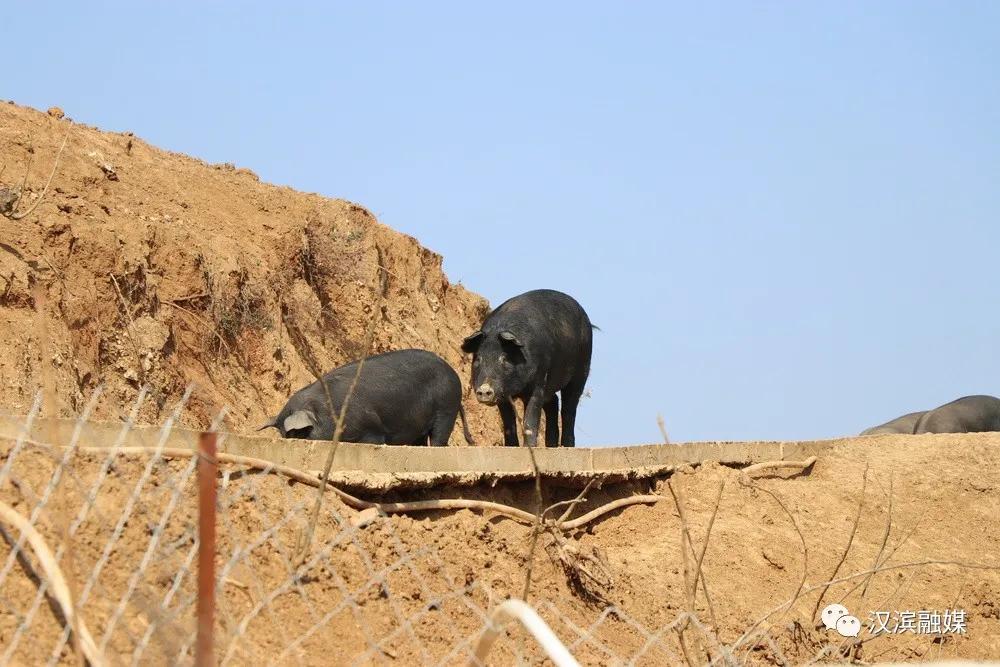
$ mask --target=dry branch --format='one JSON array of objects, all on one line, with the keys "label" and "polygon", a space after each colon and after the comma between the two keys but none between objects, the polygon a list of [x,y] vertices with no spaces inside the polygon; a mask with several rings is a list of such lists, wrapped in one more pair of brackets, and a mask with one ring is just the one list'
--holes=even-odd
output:
[{"label": "dry branch", "polygon": [[657,414],[657,423],[663,439],[664,444],[670,444],[668,433],[666,429],[665,422],[662,414]]},{"label": "dry branch", "polygon": [[[882,563],[882,557],[885,551],[892,528],[893,500],[893,478],[890,472],[888,499],[887,519],[880,547],[875,557],[873,567],[876,567]],[[862,590],[861,597],[863,601],[866,597],[874,575],[870,575],[865,581]]]},{"label": "dry branch", "polygon": [[[360,377],[366,358],[370,352],[374,337],[378,316],[381,311],[385,289],[384,269],[379,263],[380,279],[382,285],[366,332],[363,356],[358,361],[358,365],[337,416],[331,446],[320,478],[314,507],[306,528],[302,534],[295,559],[298,565],[305,560],[318,519],[330,472],[343,432],[347,409]],[[321,373],[321,369],[310,363],[310,369],[322,386],[331,418],[334,413],[334,405],[329,388]]]},{"label": "dry branch", "polygon": [[[721,656],[726,665],[733,662],[718,634],[719,625],[713,602],[708,587],[706,574],[703,568],[703,562],[708,546],[715,520],[721,503],[721,499],[725,486],[725,479],[720,486],[706,530],[704,542],[700,551],[696,551],[690,535],[690,526],[684,525],[688,537],[687,545],[691,557],[695,564],[693,580],[691,584],[691,594],[692,600],[696,600],[698,583],[700,582],[705,599],[712,625],[711,631],[699,622],[692,603],[692,610],[686,615],[693,621],[695,626],[712,642],[717,655]],[[681,625],[686,626],[687,621],[680,620]],[[711,653],[707,655],[708,661],[712,661]],[[686,516],[682,523],[686,524]]]},{"label": "dry branch", "polygon": [[[177,302],[186,299],[176,299],[162,302],[194,318],[205,326],[208,331],[214,334],[227,354],[232,353],[224,338],[216,326],[214,326],[206,320],[190,310],[179,305]],[[194,297],[186,297],[189,299]]]},{"label": "dry branch", "polygon": [[[528,450],[534,474],[534,485],[536,508],[528,552],[526,559],[525,580],[523,585],[521,599],[527,601],[530,589],[534,558],[534,554],[544,519],[543,508],[543,498],[541,484],[541,475],[535,457],[534,447],[529,446]],[[545,428],[548,429],[548,423]]]},{"label": "dry branch", "polygon": [[542,517],[546,516],[548,512],[563,505],[567,505],[567,508],[557,521],[558,524],[565,522],[569,517],[576,505],[582,502],[586,502],[586,494],[595,483],[598,478],[591,478],[587,483],[584,488],[575,499],[553,504],[543,512]]},{"label": "dry branch", "polygon": [[817,460],[817,456],[812,456],[802,461],[770,461],[753,464],[742,469],[742,472],[749,475],[757,472],[786,468],[799,468],[803,470],[807,469],[813,465]]},{"label": "dry branch", "polygon": [[643,495],[637,495],[619,499],[606,504],[574,520],[555,524],[560,530],[575,530],[609,512],[628,506],[638,504],[654,504],[661,500],[661,496],[653,494],[645,494]]},{"label": "dry branch", "polygon": [[26,538],[33,548],[44,573],[48,580],[50,588],[67,622],[78,631],[81,649],[91,665],[97,667],[107,664],[83,620],[77,616],[70,590],[63,573],[57,563],[54,555],[42,537],[27,519],[4,502],[0,501],[0,520],[18,529]]},{"label": "dry branch", "polygon": [[[557,523],[566,520],[576,505],[585,499],[585,495],[596,479],[591,479],[582,491],[572,500],[557,502],[536,514],[536,521],[532,528],[532,534],[526,563],[525,580],[522,592],[522,599],[527,600],[530,589],[534,558],[534,554],[546,516],[552,511],[560,507],[567,506]],[[584,591],[590,591],[583,584],[581,573],[585,573],[596,580],[583,566],[579,565],[579,560],[569,553],[568,543],[555,531],[551,531],[555,553],[554,557],[549,551],[549,547],[545,547],[552,559],[560,563],[572,583],[575,576],[577,582]],[[529,453],[533,465],[536,495],[536,508],[540,508],[543,501],[541,490],[541,476],[534,454],[534,449],[530,448]]]},{"label": "dry branch", "polygon": [[[919,526],[919,522],[914,524],[911,528],[889,552],[875,563],[873,567],[883,565],[891,560],[895,554],[910,538]],[[870,580],[875,575],[871,575],[866,580],[857,583],[842,595],[840,601],[841,603]],[[892,594],[883,602],[875,607],[879,609],[886,609],[889,605],[889,601],[895,596]]]},{"label": "dry branch", "polygon": [[[695,599],[696,589],[692,584],[692,571],[689,559],[688,551],[693,551],[693,541],[691,537],[681,490],[674,488],[675,477],[668,480],[667,485],[677,509],[681,526],[681,549],[687,609],[689,616],[696,616]],[[683,633],[688,624],[687,619],[679,624],[677,628],[678,640],[686,662],[692,667],[695,663],[691,656]]]},{"label": "dry branch", "polygon": [[[744,637],[748,636],[773,613],[790,609],[804,590],[808,575],[808,549],[806,540],[803,533],[794,516],[781,499],[773,492],[761,486],[755,484],[747,478],[740,478],[740,483],[768,494],[786,514],[798,534],[802,546],[803,562],[801,579],[795,592],[784,608],[778,607],[766,616],[758,620],[744,633]],[[730,650],[735,652],[739,641],[731,646]]]},{"label": "dry branch", "polygon": [[20,220],[31,214],[40,204],[43,200],[50,186],[59,163],[60,158],[67,143],[69,134],[67,133],[56,156],[53,166],[46,183],[41,193],[32,205],[26,210],[22,212],[16,212],[16,208],[20,203],[28,177],[28,171],[30,167],[30,155],[29,158],[29,167],[26,169],[24,179],[11,209],[11,210],[3,214],[11,220]]},{"label": "dry branch", "polygon": [[921,567],[935,565],[957,567],[963,569],[985,570],[1000,571],[1000,564],[967,563],[962,561],[929,559],[928,560],[907,562],[894,565],[884,565],[816,584],[802,589],[792,598],[771,609],[751,625],[750,629],[744,632],[729,648],[733,653],[749,639],[753,631],[773,615],[785,609],[790,608],[801,595],[828,588],[833,585],[855,580],[867,576],[888,571]]},{"label": "dry branch", "polygon": [[110,279],[121,304],[127,319],[128,325],[125,330],[136,357],[137,370],[144,386],[146,383],[146,376],[145,369],[143,365],[143,358],[134,335],[135,329],[135,323],[127,303],[116,279],[113,273],[109,273]]},{"label": "dry branch", "polygon": [[702,565],[708,546],[711,533],[721,501],[721,499],[725,486],[725,480],[723,480],[720,486],[706,530],[705,538],[702,547],[695,564],[693,588],[697,588],[698,581],[701,574]]},{"label": "dry branch", "polygon": [[707,551],[713,526],[721,503],[722,496],[725,486],[725,479],[722,480],[706,530],[705,536],[701,551],[696,560],[695,577],[694,583],[695,595],[697,595],[697,587],[700,579],[712,623],[714,634],[711,638],[715,642],[717,651],[721,652],[721,641],[717,635],[719,626],[713,603],[709,593],[706,579],[703,568],[703,561]]},{"label": "dry branch", "polygon": [[[867,462],[863,474],[862,486],[857,510],[847,544],[842,554],[829,579],[835,579],[839,571],[846,559],[848,555],[856,534],[862,511],[864,504],[864,499],[867,486],[869,466]],[[810,618],[811,621],[815,619],[818,613],[824,597],[830,585],[824,587],[818,597]]]},{"label": "dry branch", "polygon": [[554,525],[548,524],[544,529],[553,539],[545,548],[551,560],[562,568],[572,589],[585,599],[597,602],[604,606],[612,604],[606,595],[612,584],[613,578],[606,560],[598,549],[592,546],[588,550],[574,540],[566,538]]}]

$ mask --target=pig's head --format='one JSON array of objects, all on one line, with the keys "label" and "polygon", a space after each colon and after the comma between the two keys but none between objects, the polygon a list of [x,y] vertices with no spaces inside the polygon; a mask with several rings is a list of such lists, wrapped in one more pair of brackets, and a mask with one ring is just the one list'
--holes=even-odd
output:
[{"label": "pig's head", "polygon": [[464,339],[462,346],[464,352],[473,354],[472,385],[478,401],[484,404],[493,405],[522,394],[528,387],[535,374],[534,363],[522,342],[513,332],[505,330],[489,332],[477,331]]},{"label": "pig's head", "polygon": [[284,409],[279,415],[255,430],[260,431],[272,427],[277,429],[283,438],[290,438],[309,439],[312,432],[317,425],[316,416],[312,410],[304,409],[291,411]]}]

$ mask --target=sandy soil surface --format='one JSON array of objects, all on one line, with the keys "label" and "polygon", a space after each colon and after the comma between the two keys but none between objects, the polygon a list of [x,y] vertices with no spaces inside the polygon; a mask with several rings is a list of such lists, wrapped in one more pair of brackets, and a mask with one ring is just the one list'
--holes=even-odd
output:
[{"label": "sandy soil surface", "polygon": [[[695,553],[700,553],[717,497],[720,501],[701,569],[710,598],[700,585],[692,606],[704,633],[693,625],[684,634],[691,661],[701,662],[721,644],[731,647],[759,621],[758,631],[733,651],[741,661],[757,664],[799,663],[821,655],[833,662],[842,654],[863,662],[1000,656],[1000,484],[1000,435],[891,436],[843,441],[805,474],[749,476],[711,462],[642,484],[592,490],[574,517],[616,498],[651,489],[664,497],[658,504],[620,509],[560,539],[543,532],[534,550],[529,599],[579,659],[586,664],[674,664],[684,660],[675,622],[689,608],[679,515],[671,485],[686,513]],[[463,662],[489,608],[524,590],[532,528],[499,515],[468,510],[385,516],[355,528],[350,520],[358,513],[329,496],[305,565],[296,569],[294,556],[315,492],[309,487],[229,466],[220,495],[220,563],[224,569],[218,623],[221,653],[237,664],[257,660],[319,665],[344,662],[414,664]],[[191,463],[183,460],[151,465],[146,458],[116,460],[95,496],[97,502],[72,539],[72,559],[64,565],[78,591],[95,579],[80,614],[116,660],[167,663],[188,654],[194,625],[193,550],[196,506]],[[814,612],[821,591],[824,603],[841,602],[867,626],[872,611],[965,610],[968,625],[964,634],[887,634],[873,638],[865,627],[856,641],[816,627]],[[36,523],[55,549],[98,478],[104,458],[80,454],[67,466]],[[8,441],[3,458],[12,462],[10,480],[0,487],[0,498],[27,517],[38,504],[56,468],[60,452],[26,448],[12,457]],[[38,593],[27,566],[14,563],[2,586],[0,645],[8,645]],[[58,645],[59,616],[43,604],[30,627],[30,641],[20,641],[12,657],[20,664],[38,664]],[[461,490],[463,497],[490,500],[533,511],[537,503],[533,483]],[[491,664],[542,659],[533,640],[515,629],[496,647]],[[455,496],[459,490],[434,489],[397,496],[395,501]],[[572,497],[568,489],[543,488],[544,505]],[[131,495],[137,498],[117,540],[112,539]],[[10,543],[0,545],[0,557],[9,557]],[[104,550],[110,559],[95,577]],[[823,591],[823,582],[844,578]],[[881,568],[871,579],[861,573]]]}]

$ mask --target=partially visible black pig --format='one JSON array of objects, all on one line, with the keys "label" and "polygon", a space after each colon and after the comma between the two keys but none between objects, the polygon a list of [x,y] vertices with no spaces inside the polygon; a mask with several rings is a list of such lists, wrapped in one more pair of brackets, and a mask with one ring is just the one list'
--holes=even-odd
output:
[{"label": "partially visible black pig", "polygon": [[973,395],[963,397],[938,407],[923,414],[913,428],[913,433],[963,433],[1000,431],[1000,399],[987,395]]},{"label": "partially visible black pig", "polygon": [[863,431],[858,435],[862,436],[885,434],[912,434],[920,418],[924,415],[926,411],[919,411],[907,414],[885,423],[870,428]]},{"label": "partially visible black pig", "polygon": [[[473,444],[461,404],[461,382],[453,368],[437,355],[425,350],[409,349],[383,353],[366,359],[347,409],[341,441],[358,443],[428,445],[442,446],[447,444],[458,414],[462,417],[464,437],[469,444]],[[273,420],[257,429],[277,428],[283,437],[316,440],[332,440],[337,417],[360,362],[356,361],[330,371],[323,378],[328,388],[333,407],[332,415],[323,386],[317,381],[297,391]]]},{"label": "partially visible black pig", "polygon": [[[503,425],[505,446],[519,445],[513,399],[520,399],[524,407],[524,439],[528,446],[536,445],[542,410],[545,414],[545,445],[550,446],[575,446],[574,428],[577,409],[589,373],[592,353],[592,325],[585,311],[575,299],[561,292],[543,289],[526,292],[503,303],[488,315],[480,330],[467,337],[462,344],[462,351],[473,354],[472,384],[477,398],[481,403],[498,406]],[[559,398],[557,392],[562,394],[562,440],[559,431]]]}]

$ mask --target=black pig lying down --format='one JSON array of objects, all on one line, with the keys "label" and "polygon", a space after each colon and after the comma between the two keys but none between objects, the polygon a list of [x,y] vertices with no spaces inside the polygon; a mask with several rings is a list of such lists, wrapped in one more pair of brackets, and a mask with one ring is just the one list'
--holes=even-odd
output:
[{"label": "black pig lying down", "polygon": [[960,398],[924,413],[916,423],[912,433],[956,433],[1000,431],[1000,399],[986,395],[974,395]]},{"label": "black pig lying down", "polygon": [[920,417],[924,415],[926,411],[919,411],[904,415],[883,424],[878,425],[862,431],[859,435],[863,436],[883,434],[912,434]]},{"label": "black pig lying down", "polygon": [[481,328],[463,341],[462,350],[473,355],[472,383],[477,398],[481,403],[498,406],[503,425],[505,446],[519,446],[515,410],[511,400],[517,398],[524,404],[524,436],[527,446],[536,445],[542,409],[545,414],[545,445],[552,446],[560,445],[559,422],[560,409],[558,391],[562,398],[562,446],[575,446],[574,426],[577,409],[589,373],[592,353],[592,325],[585,311],[575,299],[561,292],[543,289],[526,292],[503,303],[488,315]]},{"label": "black pig lying down", "polygon": [[[461,383],[457,374],[448,363],[435,354],[424,350],[408,349],[388,352],[366,358],[353,394],[348,405],[341,441],[359,443],[425,445],[443,446],[447,444],[458,414],[462,416],[464,436],[468,444],[474,444],[468,429],[461,403]],[[275,427],[283,437],[316,440],[332,440],[337,417],[356,372],[358,361],[331,370],[323,378],[328,388],[333,407],[332,415],[324,387],[317,381],[297,391],[273,420],[256,430]]]}]

